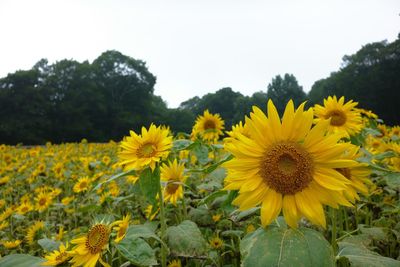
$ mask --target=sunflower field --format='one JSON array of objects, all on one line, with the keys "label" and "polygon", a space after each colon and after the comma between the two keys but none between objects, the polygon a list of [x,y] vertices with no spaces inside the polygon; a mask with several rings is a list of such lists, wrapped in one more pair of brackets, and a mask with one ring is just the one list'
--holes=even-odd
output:
[{"label": "sunflower field", "polygon": [[44,146],[16,146],[0,145],[0,266],[169,266],[364,266],[400,266],[400,126],[386,126],[373,112],[357,108],[357,103],[333,96],[325,99],[323,105],[306,108],[304,103],[297,107],[289,100],[283,115],[278,113],[272,101],[268,102],[264,111],[256,107],[238,124],[226,131],[222,117],[207,111],[196,119],[191,133],[172,133],[166,125],[144,127],[138,132],[130,131],[121,142],[97,143],[80,142],[56,145],[48,143]]}]

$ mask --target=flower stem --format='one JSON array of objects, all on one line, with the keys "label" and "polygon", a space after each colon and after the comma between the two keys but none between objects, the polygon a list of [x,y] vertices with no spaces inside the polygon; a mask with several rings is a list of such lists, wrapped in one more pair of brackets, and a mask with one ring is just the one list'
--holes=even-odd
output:
[{"label": "flower stem", "polygon": [[158,195],[159,194],[160,215],[161,231],[161,239],[163,242],[163,244],[161,244],[161,265],[162,267],[166,267],[166,253],[167,253],[165,245],[164,246],[165,242],[166,228],[167,227],[165,218],[164,201],[162,192],[161,187],[161,185],[160,184]]}]

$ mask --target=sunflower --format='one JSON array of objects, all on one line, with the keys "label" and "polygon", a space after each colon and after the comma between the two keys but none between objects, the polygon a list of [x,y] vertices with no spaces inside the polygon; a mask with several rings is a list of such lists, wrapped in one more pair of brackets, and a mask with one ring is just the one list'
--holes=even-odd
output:
[{"label": "sunflower", "polygon": [[[369,194],[368,193],[368,188],[365,184],[373,184],[369,179],[371,172],[372,171],[368,168],[368,164],[362,163],[357,162],[356,166],[345,168],[341,168],[335,169],[338,171],[351,182],[348,187],[343,193],[346,198],[353,203],[357,200],[360,200],[358,193],[359,192],[365,195]],[[359,150],[357,146],[352,146],[351,149],[341,156],[343,158],[347,158],[355,160],[361,156],[358,150]]]},{"label": "sunflower", "polygon": [[304,215],[313,223],[325,227],[326,223],[322,203],[335,207],[339,204],[350,205],[341,192],[346,189],[350,181],[335,169],[355,166],[356,162],[351,159],[341,159],[340,156],[352,145],[347,143],[339,142],[343,135],[335,133],[327,134],[329,124],[328,120],[319,121],[312,129],[313,117],[313,109],[304,111],[304,102],[295,111],[293,101],[288,102],[281,122],[273,102],[269,100],[267,105],[268,117],[258,108],[254,106],[250,118],[246,120],[251,134],[249,138],[239,134],[238,138],[226,144],[226,149],[236,157],[224,164],[228,171],[225,186],[225,190],[239,190],[239,195],[232,203],[238,205],[241,210],[246,210],[261,204],[261,221],[263,226],[270,224],[282,211],[288,225],[296,229],[298,220]]},{"label": "sunflower", "polygon": [[148,166],[153,170],[155,169],[156,163],[162,159],[167,157],[172,146],[172,136],[169,136],[169,131],[156,126],[152,124],[147,131],[146,127],[142,127],[141,135],[137,135],[134,131],[130,131],[130,136],[126,137],[124,141],[122,141],[120,146],[122,150],[119,155],[121,161],[120,164],[123,165],[125,170],[139,170]]},{"label": "sunflower", "polygon": [[9,226],[9,223],[6,221],[2,221],[0,224],[0,231],[4,229]]},{"label": "sunflower", "polygon": [[170,262],[169,263],[167,266],[168,267],[181,267],[181,262],[178,258],[178,260],[173,260]]},{"label": "sunflower", "polygon": [[88,190],[90,186],[91,182],[89,178],[87,177],[82,177],[76,182],[73,188],[73,191],[77,193],[83,192]]},{"label": "sunflower", "polygon": [[52,203],[52,199],[50,195],[51,194],[47,194],[43,191],[38,194],[39,195],[35,198],[36,206],[35,204],[35,209],[40,212],[42,212],[46,210],[50,205]]},{"label": "sunflower", "polygon": [[184,164],[178,164],[176,159],[171,163],[170,161],[168,165],[163,164],[161,168],[161,173],[160,175],[161,181],[165,182],[164,195],[164,201],[166,202],[170,201],[174,205],[176,205],[178,199],[183,199],[183,192],[182,183],[188,178],[184,174]]},{"label": "sunflower", "polygon": [[249,128],[241,121],[237,124],[232,126],[232,130],[227,132],[227,134],[230,136],[224,139],[225,142],[229,142],[232,138],[236,138],[237,135],[240,134],[245,136],[248,137],[250,136]]},{"label": "sunflower", "polygon": [[1,241],[1,243],[4,247],[8,249],[12,249],[18,247],[22,242],[23,241],[16,239],[18,240],[10,241]]},{"label": "sunflower", "polygon": [[35,240],[37,237],[40,230],[44,229],[44,222],[42,221],[36,221],[33,225],[28,228],[27,232],[26,239],[29,245],[33,245]]},{"label": "sunflower", "polygon": [[205,110],[203,114],[203,115],[198,116],[192,130],[192,137],[197,137],[198,135],[205,140],[210,141],[214,141],[218,140],[219,136],[223,135],[224,123],[219,114],[212,114],[207,110]]},{"label": "sunflower", "polygon": [[17,213],[21,215],[23,215],[30,211],[32,211],[34,207],[33,206],[29,201],[25,201],[27,202],[22,202],[20,206],[17,207],[16,212]]},{"label": "sunflower", "polygon": [[58,250],[55,250],[51,253],[45,256],[45,258],[47,261],[42,263],[43,266],[55,266],[61,264],[65,262],[71,257],[67,252],[68,247],[68,243],[67,242],[66,246],[62,243],[61,243]]},{"label": "sunflower", "polygon": [[217,236],[216,236],[211,239],[210,240],[209,242],[212,248],[217,249],[221,249],[223,247],[224,243],[222,239]]},{"label": "sunflower", "polygon": [[390,131],[390,135],[393,136],[400,137],[400,126],[397,125],[397,126],[392,127]]},{"label": "sunflower", "polygon": [[98,260],[104,266],[109,266],[101,258],[103,251],[107,249],[110,235],[110,228],[108,224],[98,223],[92,226],[89,231],[85,236],[77,238],[72,240],[71,244],[77,245],[68,252],[73,258],[69,261],[74,264],[71,266],[76,266],[95,267]]},{"label": "sunflower", "polygon": [[331,132],[340,133],[345,137],[356,134],[361,131],[362,127],[363,127],[360,113],[353,109],[358,103],[351,100],[344,104],[345,99],[344,99],[343,95],[338,101],[335,95],[332,97],[330,96],[326,99],[324,99],[324,106],[318,105],[318,104],[314,106],[314,110],[316,118],[314,122],[330,119],[328,130]]},{"label": "sunflower", "polygon": [[114,241],[117,243],[118,243],[125,237],[127,230],[129,226],[129,223],[131,216],[130,214],[125,215],[122,220],[119,220],[113,223],[113,225],[117,225],[113,228],[118,232]]}]

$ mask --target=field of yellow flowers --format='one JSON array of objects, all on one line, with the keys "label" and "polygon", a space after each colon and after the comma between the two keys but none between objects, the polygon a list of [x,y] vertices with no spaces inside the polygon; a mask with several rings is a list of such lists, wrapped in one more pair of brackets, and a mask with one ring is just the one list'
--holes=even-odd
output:
[{"label": "field of yellow flowers", "polygon": [[400,126],[387,127],[373,112],[357,108],[357,102],[329,96],[322,105],[306,108],[304,103],[297,107],[289,100],[283,114],[278,114],[272,101],[267,102],[265,111],[253,106],[253,111],[229,131],[225,131],[223,118],[206,110],[194,123],[192,134],[172,133],[167,126],[152,125],[137,132],[132,131],[118,143],[111,141],[105,144],[88,143],[85,139],[78,143],[26,147],[0,145],[0,266],[164,266],[396,266],[400,266]]}]

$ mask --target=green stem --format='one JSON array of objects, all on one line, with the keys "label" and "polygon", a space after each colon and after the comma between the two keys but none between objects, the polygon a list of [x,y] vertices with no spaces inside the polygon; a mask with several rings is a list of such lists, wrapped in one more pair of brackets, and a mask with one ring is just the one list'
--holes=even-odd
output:
[{"label": "green stem", "polygon": [[185,221],[187,218],[187,210],[185,200],[185,196],[183,192],[182,205],[182,207],[184,219]]},{"label": "green stem", "polygon": [[[160,213],[161,233],[161,239],[165,244],[166,227],[167,227],[165,218],[164,201],[161,186],[161,184],[160,183],[159,190],[159,197]],[[167,254],[166,248],[163,243],[162,245],[161,243],[161,265],[162,267],[166,267],[166,252]]]},{"label": "green stem", "polygon": [[335,209],[334,208],[330,208],[331,214],[332,228],[332,232],[331,243],[334,250],[336,253],[337,246],[336,242],[337,234],[337,214]]}]

